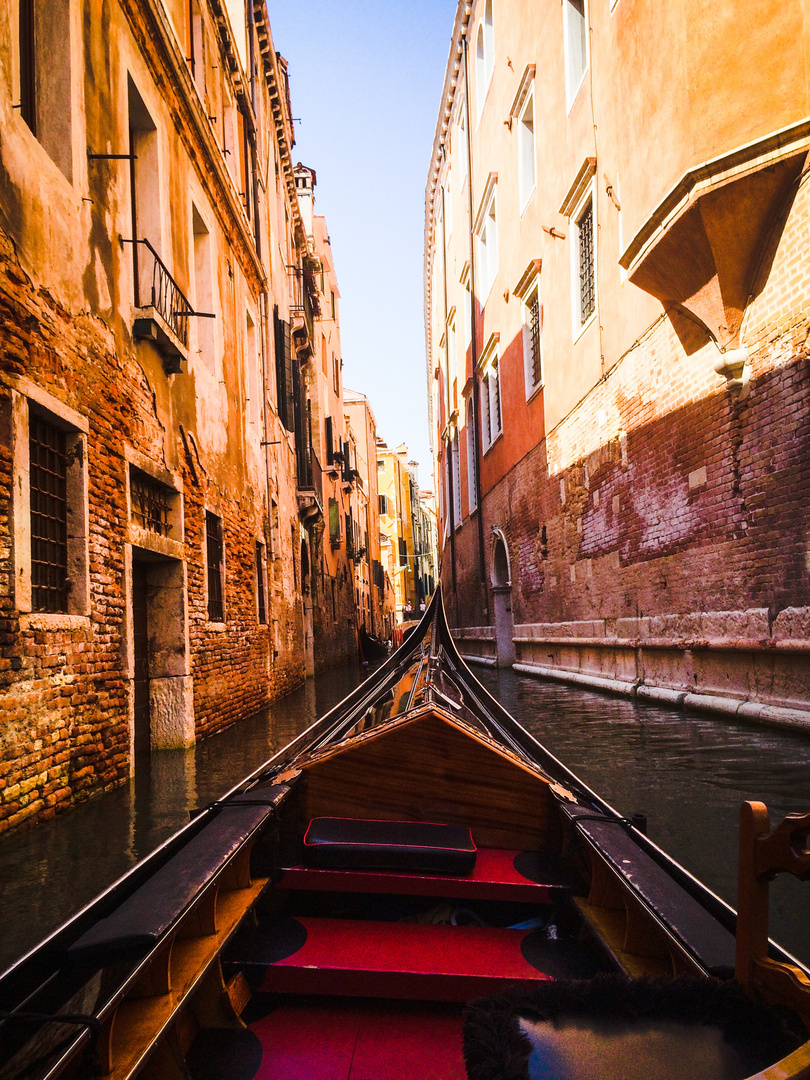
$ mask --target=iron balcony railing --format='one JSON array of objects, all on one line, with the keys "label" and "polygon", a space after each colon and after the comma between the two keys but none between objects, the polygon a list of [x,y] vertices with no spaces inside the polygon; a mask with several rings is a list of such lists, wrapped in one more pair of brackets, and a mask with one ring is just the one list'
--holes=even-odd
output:
[{"label": "iron balcony railing", "polygon": [[290,310],[291,316],[297,315],[303,317],[307,330],[309,340],[314,342],[314,321],[316,316],[320,314],[320,309],[317,299],[317,289],[313,272],[294,265],[287,266],[289,279],[290,297]]},{"label": "iron balcony railing", "polygon": [[[138,307],[153,307],[160,315],[184,348],[188,349],[189,319],[194,316],[213,317],[207,313],[196,312],[171,275],[155,249],[147,239],[127,240],[122,238],[122,243],[132,243],[134,255],[135,302]],[[148,267],[151,256],[151,275]]]}]

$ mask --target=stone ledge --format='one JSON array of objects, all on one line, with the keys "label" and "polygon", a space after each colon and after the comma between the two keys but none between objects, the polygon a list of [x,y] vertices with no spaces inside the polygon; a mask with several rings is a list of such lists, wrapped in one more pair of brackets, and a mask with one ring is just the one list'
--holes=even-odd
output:
[{"label": "stone ledge", "polygon": [[[570,671],[523,663],[516,663],[512,665],[514,671],[555,681],[569,683],[607,692],[670,705],[681,708],[689,708],[771,726],[810,732],[810,708],[806,709],[775,705],[708,694],[696,694],[672,688],[654,686],[608,678],[587,673]],[[490,658],[476,658],[472,661],[494,664]]]},{"label": "stone ledge", "polygon": [[482,655],[469,655],[460,653],[461,658],[468,664],[476,664],[491,667],[497,667],[497,660],[495,657]]}]

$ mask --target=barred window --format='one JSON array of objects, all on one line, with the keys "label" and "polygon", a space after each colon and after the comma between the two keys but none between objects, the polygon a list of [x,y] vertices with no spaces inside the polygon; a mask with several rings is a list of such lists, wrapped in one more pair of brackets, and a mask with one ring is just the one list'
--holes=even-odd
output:
[{"label": "barred window", "polygon": [[67,612],[69,585],[68,577],[67,498],[67,480],[68,458],[65,432],[32,413],[29,419],[31,555],[32,610],[43,612]]},{"label": "barred window", "polygon": [[257,613],[258,621],[261,625],[267,622],[264,571],[264,546],[260,543],[256,541],[256,567],[257,589]]},{"label": "barred window", "polygon": [[525,309],[525,317],[524,352],[527,396],[542,383],[542,346],[541,342],[542,322],[539,288],[535,288],[526,302]]},{"label": "barred window", "polygon": [[172,491],[163,484],[137,469],[132,468],[130,474],[131,515],[134,521],[144,529],[162,536],[168,536],[173,527],[169,519],[172,507],[171,503]]},{"label": "barred window", "polygon": [[224,550],[222,524],[222,520],[211,512],[206,512],[207,579],[208,589],[208,619],[213,622],[224,622],[223,573]]},{"label": "barred window", "polygon": [[579,253],[580,317],[580,323],[584,324],[595,309],[595,276],[594,253],[593,203],[590,199],[577,222]]}]

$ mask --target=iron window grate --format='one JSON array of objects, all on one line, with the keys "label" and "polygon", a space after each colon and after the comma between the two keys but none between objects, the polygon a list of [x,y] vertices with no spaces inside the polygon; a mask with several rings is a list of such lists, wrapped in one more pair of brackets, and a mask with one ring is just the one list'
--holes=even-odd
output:
[{"label": "iron window grate", "polygon": [[580,318],[581,323],[585,323],[595,309],[594,239],[593,234],[593,204],[591,200],[578,222],[580,294],[581,313]]},{"label": "iron window grate", "polygon": [[169,489],[146,474],[133,470],[130,475],[131,515],[133,519],[144,529],[167,538],[173,526],[168,522],[171,509],[171,494]]},{"label": "iron window grate", "polygon": [[256,549],[257,598],[258,610],[258,623],[263,624],[267,622],[266,605],[263,566],[264,561],[263,556],[263,545],[257,541]]},{"label": "iron window grate", "polygon": [[67,479],[68,457],[65,433],[42,419],[31,415],[29,425],[31,549],[32,606],[35,611],[52,612],[66,612],[69,587],[67,570],[68,562],[67,529]]},{"label": "iron window grate", "polygon": [[540,384],[541,378],[540,310],[539,293],[535,292],[530,302],[529,309],[530,370],[532,387],[536,387]]},{"label": "iron window grate", "polygon": [[207,573],[208,593],[208,616],[210,621],[217,622],[224,622],[224,612],[222,574],[224,549],[221,519],[210,512],[206,512]]}]

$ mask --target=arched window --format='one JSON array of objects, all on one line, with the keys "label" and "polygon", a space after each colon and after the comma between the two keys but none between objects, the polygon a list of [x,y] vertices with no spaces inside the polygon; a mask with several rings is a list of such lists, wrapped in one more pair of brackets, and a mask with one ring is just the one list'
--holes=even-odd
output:
[{"label": "arched window", "polygon": [[482,20],[479,26],[476,41],[476,90],[478,114],[480,118],[494,66],[494,49],[492,0],[487,0]]}]

